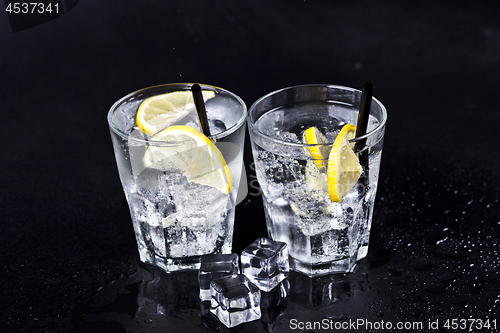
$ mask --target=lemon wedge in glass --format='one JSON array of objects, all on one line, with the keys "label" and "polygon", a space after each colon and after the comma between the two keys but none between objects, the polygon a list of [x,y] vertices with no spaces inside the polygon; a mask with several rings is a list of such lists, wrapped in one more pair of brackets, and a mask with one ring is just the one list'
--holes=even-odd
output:
[{"label": "lemon wedge in glass", "polygon": [[149,142],[149,146],[146,151],[143,159],[145,166],[166,171],[181,171],[185,173],[188,181],[216,188],[226,195],[231,191],[232,179],[228,166],[221,152],[211,140],[202,133],[196,129],[188,126],[180,125],[175,125],[167,128],[154,135]]},{"label": "lemon wedge in glass", "polygon": [[[191,112],[196,112],[193,97],[191,91],[177,91],[164,94],[156,95],[146,99],[140,105],[136,115],[136,124],[145,134],[152,135],[172,125],[189,114]],[[215,91],[203,90],[202,92],[203,98],[205,102],[209,99],[215,96]]]},{"label": "lemon wedge in glass", "polygon": [[307,149],[313,158],[316,166],[319,170],[323,170],[325,167],[325,162],[329,158],[330,147],[325,145],[329,143],[323,134],[319,131],[317,127],[311,127],[304,131],[303,136],[303,143],[316,145],[318,146],[307,146]]},{"label": "lemon wedge in glass", "polygon": [[346,124],[342,128],[335,140],[331,150],[329,154],[327,172],[327,185],[329,197],[332,202],[340,202],[343,197],[347,194],[357,181],[362,173],[362,169],[357,156],[353,150],[353,145],[348,141],[355,137],[356,127],[350,124]]}]

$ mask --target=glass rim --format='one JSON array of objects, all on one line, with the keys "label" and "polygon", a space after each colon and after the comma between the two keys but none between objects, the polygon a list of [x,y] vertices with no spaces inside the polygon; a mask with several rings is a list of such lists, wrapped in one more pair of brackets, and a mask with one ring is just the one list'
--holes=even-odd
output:
[{"label": "glass rim", "polygon": [[[293,89],[311,87],[325,87],[362,93],[361,90],[345,86],[329,84],[305,84],[303,85],[298,85],[282,88],[271,92],[257,99],[249,108],[247,114],[247,120],[249,128],[251,131],[263,137],[267,140],[277,143],[288,145],[294,147],[331,146],[334,142],[330,142],[326,144],[313,144],[299,143],[287,141],[271,136],[257,129],[257,128],[251,118],[251,114],[258,104],[264,100],[274,95]],[[381,109],[383,116],[381,120],[377,126],[362,136],[354,138],[348,141],[353,143],[367,139],[378,132],[378,131],[385,126],[387,119],[387,111],[384,105],[379,100],[372,96],[372,102],[375,102]]]},{"label": "glass rim", "polygon": [[[142,88],[127,94],[116,101],[110,108],[107,114],[107,119],[109,127],[113,132],[121,137],[136,143],[152,145],[182,145],[183,141],[169,142],[151,139],[143,139],[132,137],[121,129],[112,121],[112,117],[116,109],[123,104],[128,99],[143,92],[170,87],[179,86],[179,90],[190,91],[185,87],[191,87],[194,83],[168,83],[166,84],[161,84]],[[230,96],[235,99],[242,108],[242,114],[236,123],[232,126],[223,131],[209,137],[211,139],[215,139],[215,140],[223,138],[231,134],[240,128],[245,122],[248,110],[244,101],[237,95],[230,91],[220,87],[212,85],[197,83],[203,88],[210,88],[207,90],[221,91],[228,94]]]}]

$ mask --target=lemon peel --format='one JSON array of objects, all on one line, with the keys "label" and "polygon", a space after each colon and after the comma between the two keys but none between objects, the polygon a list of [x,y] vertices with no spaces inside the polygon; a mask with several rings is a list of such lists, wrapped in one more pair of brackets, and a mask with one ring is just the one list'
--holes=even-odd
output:
[{"label": "lemon peel", "polygon": [[327,185],[329,197],[332,202],[340,202],[341,200],[350,190],[356,183],[362,173],[362,169],[357,156],[353,151],[353,147],[349,141],[355,137],[356,127],[350,124],[346,124],[342,128],[340,132],[336,138],[329,155],[327,171]]},{"label": "lemon peel", "polygon": [[323,170],[325,167],[325,162],[328,158],[330,150],[330,147],[326,145],[329,143],[325,136],[321,133],[317,127],[311,127],[304,131],[303,136],[303,143],[310,145],[317,145],[315,146],[307,146],[307,149],[314,160],[314,162],[319,170]]}]

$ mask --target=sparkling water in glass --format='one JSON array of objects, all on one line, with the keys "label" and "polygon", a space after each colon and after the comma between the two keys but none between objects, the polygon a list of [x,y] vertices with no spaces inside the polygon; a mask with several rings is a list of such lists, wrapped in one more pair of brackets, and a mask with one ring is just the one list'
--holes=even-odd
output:
[{"label": "sparkling water in glass", "polygon": [[[300,272],[312,277],[337,272],[351,272],[359,261],[367,255],[370,230],[379,171],[386,119],[386,109],[377,99],[372,100],[367,135],[353,140],[356,144],[354,150],[363,166],[363,172],[356,183],[340,202],[332,202],[328,196],[326,172],[313,167],[315,162],[302,138],[305,130],[315,125],[329,142],[323,145],[329,151],[342,127],[346,124],[356,125],[361,96],[361,91],[346,87],[326,85],[307,85],[287,88],[269,94],[256,101],[249,110],[248,123],[257,178],[261,187],[269,236],[274,240],[287,243],[290,260],[290,269]],[[328,165],[328,159],[324,159],[323,164]]]},{"label": "sparkling water in glass", "polygon": [[[206,101],[206,107],[212,139],[221,152],[229,169],[232,179],[232,189],[227,195],[217,188],[189,181],[183,170],[172,168],[159,168],[154,164],[145,164],[145,154],[149,148],[182,149],[184,143],[154,141],[137,126],[135,118],[140,104],[146,99],[153,96],[178,91],[190,91],[192,84],[166,84],[136,91],[122,98],[113,105],[108,114],[108,120],[120,178],[129,207],[141,261],[155,265],[168,272],[184,269],[199,269],[201,255],[220,253],[231,254],[235,205],[245,196],[246,182],[243,161],[243,148],[245,133],[246,106],[240,98],[227,90],[202,84],[201,89],[213,91],[215,95]],[[194,108],[188,115],[172,125],[185,125],[198,128],[197,112]]]}]

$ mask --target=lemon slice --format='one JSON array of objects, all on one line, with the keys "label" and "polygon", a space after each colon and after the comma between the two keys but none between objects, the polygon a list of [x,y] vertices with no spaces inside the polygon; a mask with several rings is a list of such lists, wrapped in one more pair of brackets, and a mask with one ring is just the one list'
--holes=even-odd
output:
[{"label": "lemon slice", "polygon": [[[136,116],[136,123],[143,132],[148,135],[152,135],[167,127],[172,125],[195,110],[195,106],[191,91],[177,91],[150,97],[143,101],[139,107]],[[215,91],[203,90],[202,92],[203,98],[205,102],[209,99],[215,96]]]},{"label": "lemon slice", "polygon": [[315,127],[309,127],[303,134],[303,143],[310,144],[314,144],[318,146],[307,146],[308,151],[314,159],[314,162],[319,170],[323,170],[325,167],[325,161],[329,158],[330,147],[325,145],[329,143],[323,134]]},{"label": "lemon slice", "polygon": [[[202,133],[196,129],[188,126],[178,125],[174,125],[163,130],[152,137],[148,148],[145,153],[143,161],[146,167],[154,168],[167,171],[180,171],[185,173],[188,181],[213,187],[219,189],[222,193],[227,194],[231,191],[232,179],[229,169],[222,154],[215,144]],[[170,142],[169,146],[166,144],[159,145],[156,141]]]},{"label": "lemon slice", "polygon": [[340,202],[347,192],[352,188],[359,178],[362,172],[362,168],[357,157],[354,152],[352,145],[348,142],[355,137],[356,127],[350,124],[345,124],[335,140],[329,155],[327,173],[327,185],[329,197],[332,202]]}]

